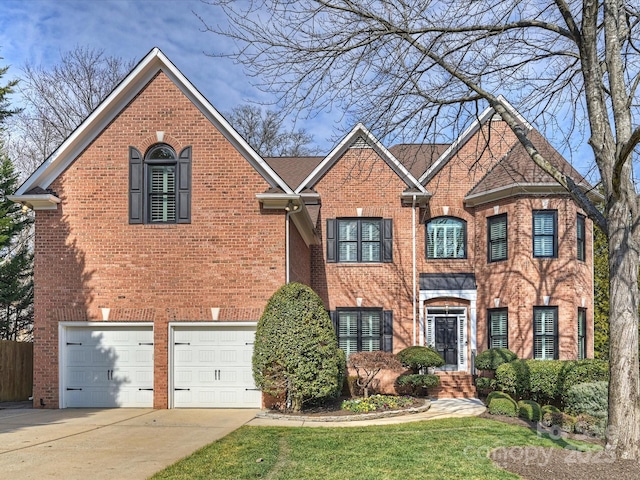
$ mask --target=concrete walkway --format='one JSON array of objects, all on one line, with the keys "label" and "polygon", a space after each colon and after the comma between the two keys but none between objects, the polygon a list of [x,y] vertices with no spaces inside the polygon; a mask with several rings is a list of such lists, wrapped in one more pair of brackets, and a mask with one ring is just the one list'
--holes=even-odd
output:
[{"label": "concrete walkway", "polygon": [[248,422],[247,425],[254,426],[327,427],[359,427],[373,425],[386,425],[420,421],[447,418],[473,416],[481,415],[486,409],[484,403],[477,399],[439,399],[437,400],[432,400],[430,409],[420,413],[367,420],[335,421],[314,421],[293,418],[289,419],[255,418]]},{"label": "concrete walkway", "polygon": [[243,409],[183,409],[163,410],[141,409],[73,409],[51,410],[29,409],[1,409],[0,414],[0,478],[13,480],[36,479],[95,480],[120,479],[143,480],[169,465],[238,428],[254,417],[259,410]]}]

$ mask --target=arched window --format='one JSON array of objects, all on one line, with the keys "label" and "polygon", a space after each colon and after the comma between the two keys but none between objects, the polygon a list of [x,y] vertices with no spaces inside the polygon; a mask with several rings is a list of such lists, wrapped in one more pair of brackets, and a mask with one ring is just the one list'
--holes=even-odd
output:
[{"label": "arched window", "polygon": [[137,149],[130,147],[129,163],[130,167],[129,218],[130,223],[190,223],[191,183],[191,147],[185,147],[178,156],[168,144],[155,144],[149,148],[144,158]]},{"label": "arched window", "polygon": [[146,197],[148,223],[175,223],[176,219],[176,186],[177,160],[176,155],[172,148],[166,145],[156,145],[151,148],[145,157],[145,165],[147,172],[146,176],[147,180],[147,190]]},{"label": "arched window", "polygon": [[451,217],[439,217],[429,220],[426,224],[426,251],[428,259],[461,259],[466,258],[466,222],[462,219]]}]

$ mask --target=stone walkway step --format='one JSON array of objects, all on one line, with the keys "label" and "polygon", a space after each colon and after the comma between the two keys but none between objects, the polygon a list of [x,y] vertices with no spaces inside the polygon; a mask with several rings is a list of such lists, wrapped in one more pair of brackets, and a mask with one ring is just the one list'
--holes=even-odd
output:
[{"label": "stone walkway step", "polygon": [[389,417],[363,420],[359,421],[333,421],[329,422],[307,421],[294,416],[274,418],[262,418],[256,417],[246,424],[252,426],[323,427],[356,427],[374,425],[386,425],[445,418],[477,416],[483,413],[486,409],[484,403],[476,398],[446,398],[444,399],[432,400],[430,408],[425,412]]}]

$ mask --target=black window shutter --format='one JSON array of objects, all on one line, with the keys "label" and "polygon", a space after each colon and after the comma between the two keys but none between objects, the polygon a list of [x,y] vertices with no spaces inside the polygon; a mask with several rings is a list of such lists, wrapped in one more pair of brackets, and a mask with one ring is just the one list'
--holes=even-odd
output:
[{"label": "black window shutter", "polygon": [[328,219],[326,223],[326,247],[327,245],[326,260],[328,262],[337,262],[337,256],[336,227],[337,219]]},{"label": "black window shutter", "polygon": [[144,177],[144,167],[141,153],[135,147],[129,147],[129,224],[139,224],[144,222],[143,215],[144,195],[143,191]]},{"label": "black window shutter", "polygon": [[191,155],[192,147],[185,147],[179,155],[177,168],[178,172],[177,179],[178,183],[177,196],[177,214],[176,223],[191,223]]},{"label": "black window shutter", "polygon": [[393,261],[393,240],[393,219],[383,219],[383,262],[388,263]]},{"label": "black window shutter", "polygon": [[393,352],[393,311],[389,310],[385,310],[383,313],[383,327],[382,350],[388,352]]}]

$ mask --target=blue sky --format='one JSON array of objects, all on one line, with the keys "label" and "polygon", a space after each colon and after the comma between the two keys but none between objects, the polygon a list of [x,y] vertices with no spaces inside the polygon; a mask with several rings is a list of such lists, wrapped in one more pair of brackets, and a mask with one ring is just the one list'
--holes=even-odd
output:
[{"label": "blue sky", "polygon": [[[240,66],[227,59],[213,58],[204,53],[231,51],[232,47],[228,40],[205,31],[196,13],[211,24],[225,22],[215,7],[203,3],[199,0],[1,0],[0,21],[0,66],[10,66],[5,79],[20,77],[20,69],[27,63],[47,67],[60,62],[60,54],[79,46],[103,49],[105,54],[138,61],[154,47],[159,47],[194,85],[221,112],[229,112],[233,107],[250,102],[269,103],[272,99],[252,85]],[[298,125],[312,134],[322,153],[327,153],[334,144],[329,140],[334,132],[333,118],[318,116],[311,122]]]},{"label": "blue sky", "polygon": [[[232,51],[233,47],[229,40],[205,31],[197,13],[210,24],[226,23],[217,8],[197,0],[0,0],[0,66],[10,66],[6,79],[19,77],[25,63],[47,67],[59,62],[61,52],[67,52],[78,46],[103,49],[106,55],[120,57],[126,60],[139,60],[154,47],[158,46],[220,112],[224,113],[239,105],[252,102],[269,103],[273,99],[250,84],[250,79],[240,66],[227,59],[210,57],[204,53]],[[326,154],[336,143],[336,139],[345,134],[354,125],[340,125],[345,119],[336,111],[332,113],[321,113],[295,127],[305,128],[314,138],[314,142],[320,149],[319,153]],[[575,151],[574,159],[579,170],[586,174],[585,159],[592,157],[584,147]]]}]

